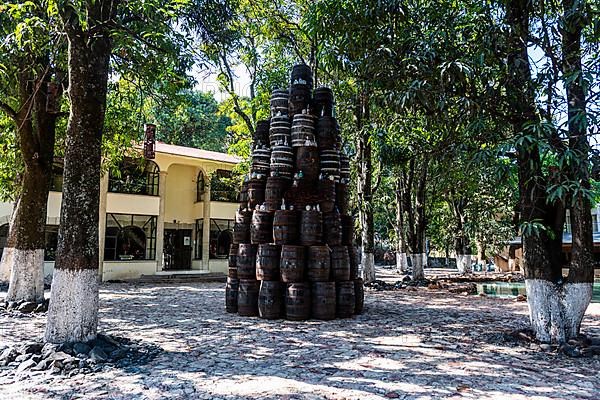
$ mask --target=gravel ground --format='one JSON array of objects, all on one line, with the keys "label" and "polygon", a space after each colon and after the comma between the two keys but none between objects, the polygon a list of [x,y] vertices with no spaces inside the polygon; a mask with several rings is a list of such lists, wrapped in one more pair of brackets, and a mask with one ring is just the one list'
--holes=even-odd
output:
[{"label": "gravel ground", "polygon": [[[365,314],[350,319],[322,322],[265,321],[257,318],[246,318],[224,313],[224,286],[213,282],[181,285],[160,285],[106,284],[101,287],[100,331],[157,345],[165,351],[147,364],[126,368],[106,367],[103,371],[69,378],[44,372],[28,372],[16,376],[14,370],[0,368],[0,399],[371,399],[399,398],[550,399],[596,399],[600,397],[600,358],[573,358],[504,340],[506,331],[527,325],[526,303],[449,293],[445,291],[424,289],[389,292],[366,292]],[[0,313],[0,345],[7,346],[43,336],[45,315],[37,314],[16,318]],[[584,333],[600,338],[600,304],[591,304],[584,322]]]}]

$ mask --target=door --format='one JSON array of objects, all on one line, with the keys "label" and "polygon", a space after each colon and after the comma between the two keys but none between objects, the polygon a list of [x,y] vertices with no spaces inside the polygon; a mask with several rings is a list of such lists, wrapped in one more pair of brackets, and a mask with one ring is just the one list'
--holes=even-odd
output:
[{"label": "door", "polygon": [[164,270],[191,270],[192,242],[191,238],[192,234],[192,229],[165,229],[164,238]]}]

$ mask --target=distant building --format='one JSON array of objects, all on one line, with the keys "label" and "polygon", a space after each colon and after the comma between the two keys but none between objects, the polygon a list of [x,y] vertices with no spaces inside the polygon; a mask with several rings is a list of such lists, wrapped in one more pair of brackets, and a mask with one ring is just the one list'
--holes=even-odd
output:
[{"label": "distant building", "polygon": [[[99,237],[102,280],[135,279],[143,275],[178,274],[226,271],[229,246],[232,240],[233,218],[238,205],[236,200],[237,192],[229,179],[232,170],[240,160],[236,157],[221,153],[160,143],[156,143],[154,160],[126,159],[121,165],[118,175],[103,174],[101,182]],[[54,266],[62,193],[62,163],[57,163],[47,207],[45,274],[51,274]],[[0,255],[5,245],[13,205],[9,203],[0,203]]]},{"label": "distant building", "polygon": [[[508,272],[523,272],[523,262],[522,241],[520,235],[509,241],[502,253],[495,256],[495,264],[501,271]],[[600,205],[597,205],[592,211],[592,224],[594,248],[594,253],[596,264],[596,275],[600,274]],[[563,257],[563,262],[566,269],[571,260],[572,240],[572,232],[569,212],[567,211],[562,243]]]}]

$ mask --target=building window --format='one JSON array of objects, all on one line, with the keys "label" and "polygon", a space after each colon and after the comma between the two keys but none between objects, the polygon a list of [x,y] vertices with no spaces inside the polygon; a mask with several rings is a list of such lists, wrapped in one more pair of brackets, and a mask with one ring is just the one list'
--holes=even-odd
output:
[{"label": "building window", "polygon": [[[209,259],[222,259],[228,257],[230,247],[233,241],[233,230],[234,220],[212,219],[210,221]],[[196,259],[202,259],[202,252],[203,248],[202,244],[203,234],[203,219],[197,219],[195,226],[195,234],[196,239],[194,257]]]},{"label": "building window", "polygon": [[572,233],[571,225],[571,221],[570,216],[568,213],[565,218],[565,225],[564,229],[565,233]]},{"label": "building window", "polygon": [[159,180],[160,172],[157,164],[149,160],[140,161],[131,159],[125,159],[116,170],[111,171],[109,178],[109,191],[117,193],[137,194],[146,195],[157,196],[159,188]]},{"label": "building window", "polygon": [[202,259],[202,249],[203,227],[203,220],[201,219],[197,219],[195,223],[195,240],[194,255],[194,259]]},{"label": "building window", "polygon": [[0,257],[2,256],[4,248],[6,247],[9,230],[9,224],[4,224],[0,226]]},{"label": "building window", "polygon": [[156,256],[156,216],[119,214],[107,214],[104,251],[104,260],[109,261],[154,260]]},{"label": "building window", "polygon": [[214,259],[224,258],[228,257],[230,246],[233,240],[233,230],[234,222],[233,220],[211,219],[210,222],[210,253],[209,258]]},{"label": "building window", "polygon": [[203,201],[204,197],[205,189],[205,182],[204,173],[200,170],[197,176],[196,189],[197,190],[196,195],[197,193],[196,201],[199,202]]},{"label": "building window", "polygon": [[56,261],[56,254],[58,242],[58,235],[59,225],[45,225],[45,240],[44,261]]},{"label": "building window", "polygon": [[237,202],[237,184],[230,171],[224,170],[218,170],[212,175],[210,183],[211,201]]},{"label": "building window", "polygon": [[599,231],[598,222],[598,218],[597,214],[593,214],[592,217],[592,223],[593,233],[598,233]]},{"label": "building window", "polygon": [[63,173],[64,169],[63,164],[63,159],[55,159],[53,163],[51,180],[50,191],[62,192],[63,186]]}]

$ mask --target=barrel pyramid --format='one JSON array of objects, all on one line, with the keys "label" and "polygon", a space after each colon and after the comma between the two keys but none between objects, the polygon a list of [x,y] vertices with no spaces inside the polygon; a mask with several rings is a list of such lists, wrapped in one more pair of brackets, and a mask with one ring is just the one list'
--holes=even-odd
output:
[{"label": "barrel pyramid", "polygon": [[293,66],[288,90],[274,89],[270,101],[271,119],[257,123],[253,138],[251,172],[242,185],[239,198],[240,205],[235,217],[233,243],[230,249],[229,266],[226,290],[226,311],[244,316],[258,316],[269,319],[284,318],[292,320],[347,318],[362,311],[364,300],[363,280],[358,277],[358,255],[353,243],[353,219],[348,213],[348,189],[350,181],[350,160],[342,151],[339,126],[334,116],[334,98],[332,90],[323,86],[313,90],[312,71],[306,64]]}]

